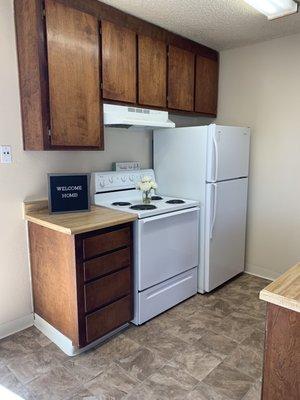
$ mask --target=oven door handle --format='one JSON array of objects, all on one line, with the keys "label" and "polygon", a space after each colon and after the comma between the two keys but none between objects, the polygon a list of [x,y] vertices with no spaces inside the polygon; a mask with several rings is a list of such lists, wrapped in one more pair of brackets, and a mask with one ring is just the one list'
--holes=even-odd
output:
[{"label": "oven door handle", "polygon": [[196,206],[190,208],[173,212],[171,212],[164,214],[156,215],[152,217],[147,217],[139,220],[139,222],[143,223],[144,224],[157,220],[160,220],[173,217],[178,215],[185,214],[193,212],[198,212],[200,208]]}]

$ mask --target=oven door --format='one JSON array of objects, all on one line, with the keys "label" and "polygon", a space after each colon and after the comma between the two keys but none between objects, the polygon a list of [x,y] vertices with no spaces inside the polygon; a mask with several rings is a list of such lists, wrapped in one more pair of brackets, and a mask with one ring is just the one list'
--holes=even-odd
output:
[{"label": "oven door", "polygon": [[195,207],[188,209],[182,210],[138,220],[135,224],[134,240],[135,248],[135,271],[137,290],[141,291],[164,281],[198,265],[199,233],[199,208]]}]

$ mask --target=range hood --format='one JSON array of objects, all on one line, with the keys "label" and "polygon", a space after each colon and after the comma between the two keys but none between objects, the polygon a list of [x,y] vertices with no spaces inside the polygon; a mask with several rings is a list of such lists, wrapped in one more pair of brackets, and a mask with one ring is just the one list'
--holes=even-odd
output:
[{"label": "range hood", "polygon": [[122,106],[104,103],[103,107],[104,113],[104,125],[110,127],[130,128],[131,127],[144,127],[153,129],[154,128],[171,128],[175,127],[175,123],[174,123],[168,119],[168,112],[164,111],[146,109],[142,108],[138,108],[130,106]]}]

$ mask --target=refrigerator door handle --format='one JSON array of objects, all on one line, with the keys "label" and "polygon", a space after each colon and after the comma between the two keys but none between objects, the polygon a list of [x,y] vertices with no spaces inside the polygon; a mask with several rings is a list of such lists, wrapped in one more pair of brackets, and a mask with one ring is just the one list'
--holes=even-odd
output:
[{"label": "refrigerator door handle", "polygon": [[217,184],[213,183],[212,186],[214,189],[213,206],[213,215],[211,223],[210,232],[210,238],[211,240],[213,236],[213,232],[216,219],[217,200]]},{"label": "refrigerator door handle", "polygon": [[213,142],[214,148],[215,162],[215,166],[214,177],[213,181],[216,182],[218,177],[218,167],[219,160],[218,147],[216,137],[214,132],[213,134]]}]

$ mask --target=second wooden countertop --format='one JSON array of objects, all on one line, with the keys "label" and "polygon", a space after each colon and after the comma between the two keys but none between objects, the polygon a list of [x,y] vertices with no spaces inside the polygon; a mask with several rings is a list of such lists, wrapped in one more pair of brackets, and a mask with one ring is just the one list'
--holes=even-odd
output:
[{"label": "second wooden countertop", "polygon": [[260,299],[264,300],[270,303],[298,312],[300,312],[300,263],[290,269],[282,275],[260,292]]},{"label": "second wooden countertop", "polygon": [[91,206],[91,211],[87,212],[58,214],[49,214],[47,206],[48,205],[47,201],[40,201],[24,202],[24,219],[37,224],[66,234],[73,235],[122,224],[124,223],[131,222],[137,219],[137,215],[133,213],[129,213],[98,206]]}]

